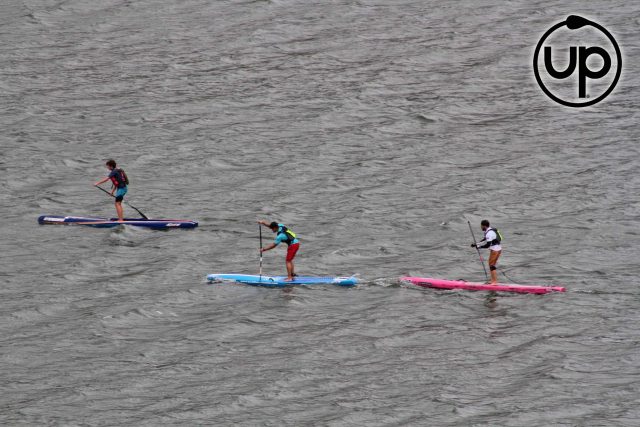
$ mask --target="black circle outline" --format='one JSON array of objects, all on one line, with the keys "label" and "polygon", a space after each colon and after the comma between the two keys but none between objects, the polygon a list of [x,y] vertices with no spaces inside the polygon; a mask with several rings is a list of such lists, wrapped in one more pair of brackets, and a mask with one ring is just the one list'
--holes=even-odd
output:
[{"label": "black circle outline", "polygon": [[549,35],[562,26],[566,25],[566,21],[563,21],[551,27],[542,37],[538,43],[534,52],[533,65],[535,77],[540,87],[548,97],[560,104],[570,107],[586,107],[597,103],[609,95],[616,86],[621,74],[622,66],[622,57],[620,49],[617,43],[611,34],[603,27],[597,23],[589,20],[589,24],[598,29],[607,36],[616,50],[617,62],[617,70],[614,79],[607,90],[603,94],[596,98],[583,103],[578,103],[566,101],[559,98],[550,92],[543,83],[540,77],[538,69],[538,57],[541,46]]}]

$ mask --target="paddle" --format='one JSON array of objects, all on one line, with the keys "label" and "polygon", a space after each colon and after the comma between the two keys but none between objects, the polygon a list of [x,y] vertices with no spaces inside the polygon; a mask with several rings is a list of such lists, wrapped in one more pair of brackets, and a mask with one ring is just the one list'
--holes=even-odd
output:
[{"label": "paddle", "polygon": [[259,280],[261,283],[262,269],[263,262],[262,247],[262,229],[261,224],[258,224],[259,230],[259,245],[260,253],[259,272],[259,276],[260,276]]},{"label": "paddle", "polygon": [[[149,219],[148,217],[137,208],[131,205],[127,202],[125,201],[126,204],[130,207],[138,212],[143,219]],[[108,194],[112,197],[115,198],[115,196],[108,191],[98,185],[96,185],[97,188]]]},{"label": "paddle", "polygon": [[470,221],[468,221],[469,228],[472,236],[473,238],[474,246],[476,249],[479,256],[480,261],[482,265],[487,282],[489,281],[486,269],[483,258],[477,246],[477,243]]}]

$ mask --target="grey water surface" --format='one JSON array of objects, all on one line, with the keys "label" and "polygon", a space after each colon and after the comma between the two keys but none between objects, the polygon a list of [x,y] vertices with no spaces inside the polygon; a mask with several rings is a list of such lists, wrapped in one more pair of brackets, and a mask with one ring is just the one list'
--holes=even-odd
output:
[{"label": "grey water surface", "polygon": [[[640,308],[639,45],[640,5],[636,2],[344,0],[328,1],[4,0],[0,6],[0,425],[134,426],[182,425],[304,426],[640,426]],[[616,89],[605,101],[586,109],[563,108],[546,97],[535,82],[531,66],[534,46],[545,31],[571,13],[595,19],[614,34],[624,53],[624,71]],[[353,289],[328,286],[276,290],[229,284],[206,284],[206,273],[258,273],[258,219],[277,220],[290,226],[303,240],[295,265],[302,275],[357,275],[362,283]],[[428,290],[399,283],[400,275],[485,280],[467,225],[471,220],[477,236],[481,218],[490,219],[506,237],[500,267],[516,283],[564,285],[568,292],[541,296]],[[104,160],[114,157],[132,179],[127,201],[151,217],[196,219],[201,226],[194,230],[97,229],[36,224],[39,214],[113,216],[113,202],[91,184],[106,175]],[[284,273],[284,249],[264,253],[264,273]]]}]

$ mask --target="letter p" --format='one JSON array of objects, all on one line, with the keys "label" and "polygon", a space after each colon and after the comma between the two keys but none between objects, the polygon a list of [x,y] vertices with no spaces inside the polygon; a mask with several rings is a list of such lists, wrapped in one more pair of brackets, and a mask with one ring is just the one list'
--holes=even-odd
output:
[{"label": "letter p", "polygon": [[[579,46],[579,53],[578,77],[579,83],[579,98],[586,98],[586,78],[595,79],[601,78],[607,74],[611,67],[611,59],[606,50],[600,47],[589,47]],[[594,71],[588,68],[587,63],[589,56],[594,54],[598,55],[603,59],[603,64],[600,70]]]}]

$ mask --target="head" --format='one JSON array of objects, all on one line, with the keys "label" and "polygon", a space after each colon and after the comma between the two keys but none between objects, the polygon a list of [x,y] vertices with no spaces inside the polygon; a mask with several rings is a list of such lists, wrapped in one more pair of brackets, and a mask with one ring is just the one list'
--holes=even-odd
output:
[{"label": "head", "polygon": [[105,163],[109,170],[112,170],[116,168],[116,164],[115,160],[111,159]]},{"label": "head", "polygon": [[485,231],[490,227],[490,223],[487,219],[481,221],[481,228],[484,232]]},{"label": "head", "polygon": [[279,227],[277,221],[276,223],[275,221],[270,223],[269,227],[274,233],[278,231]]}]

